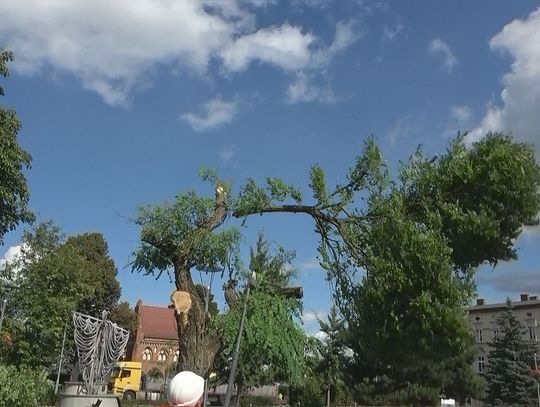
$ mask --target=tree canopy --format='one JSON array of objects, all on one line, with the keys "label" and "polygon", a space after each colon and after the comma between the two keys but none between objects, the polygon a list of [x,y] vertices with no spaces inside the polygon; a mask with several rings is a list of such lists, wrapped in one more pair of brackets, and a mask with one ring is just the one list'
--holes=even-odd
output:
[{"label": "tree canopy", "polygon": [[98,316],[102,310],[110,310],[116,303],[120,295],[115,266],[108,254],[106,242],[100,234],[85,234],[64,239],[59,228],[51,222],[44,222],[35,226],[33,230],[24,232],[21,259],[2,271],[15,282],[4,328],[12,338],[11,345],[5,345],[3,355],[8,363],[33,367],[49,368],[55,363],[60,351],[64,329],[71,329],[71,312],[78,311]]},{"label": "tree canopy", "polygon": [[[471,335],[463,317],[464,309],[474,294],[473,274],[478,265],[516,258],[513,242],[524,225],[536,224],[540,205],[540,170],[531,147],[501,134],[490,134],[468,148],[460,137],[453,141],[445,154],[430,158],[420,150],[401,166],[398,179],[393,179],[379,149],[373,140],[368,140],[345,182],[329,191],[323,170],[317,165],[312,168],[310,176],[314,202],[308,205],[301,203],[295,189],[269,178],[266,187],[258,187],[252,180],[242,189],[234,215],[241,218],[255,213],[305,213],[313,218],[320,241],[319,249],[320,261],[334,283],[336,303],[345,319],[350,336],[348,344],[354,356],[351,368],[356,378],[364,377],[362,392],[369,390],[374,394],[394,394],[396,401],[432,405],[443,391],[461,396],[479,387],[469,367],[473,356]],[[449,373],[456,369],[464,373],[461,379]],[[401,344],[397,353],[395,343]]]},{"label": "tree canopy", "polygon": [[[31,168],[31,155],[21,148],[17,141],[17,134],[21,128],[21,124],[14,110],[5,107],[0,104],[0,244],[2,244],[4,235],[8,232],[15,229],[18,224],[32,221],[35,217],[28,208],[28,203],[30,195],[26,179],[23,170]],[[7,63],[13,60],[13,54],[8,51],[0,51],[0,76],[6,78],[10,75]],[[4,90],[0,85],[0,96],[4,96]]]},{"label": "tree canopy", "polygon": [[[369,139],[342,182],[332,188],[328,186],[324,170],[318,165],[313,166],[309,175],[312,198],[305,201],[298,187],[291,186],[278,178],[267,178],[264,186],[249,178],[236,197],[228,197],[230,189],[216,183],[216,199],[212,201],[191,193],[180,195],[174,204],[141,210],[136,222],[141,225],[141,247],[135,252],[134,270],[158,274],[173,265],[177,289],[189,291],[198,306],[191,309],[189,322],[183,327],[179,318],[179,331],[187,338],[198,338],[205,320],[190,275],[191,267],[221,266],[238,244],[238,234],[219,229],[229,214],[246,222],[249,216],[276,213],[304,213],[313,219],[319,240],[319,260],[333,284],[334,298],[349,333],[348,346],[352,352],[350,369],[374,401],[382,394],[392,394],[396,402],[408,402],[419,405],[432,404],[443,391],[449,396],[462,397],[473,393],[479,386],[470,368],[473,356],[471,335],[465,322],[464,309],[474,294],[473,274],[479,265],[517,258],[513,243],[524,225],[535,225],[540,208],[540,170],[531,147],[502,134],[490,134],[468,147],[459,135],[442,155],[431,157],[419,150],[399,168],[395,178],[374,139]],[[232,279],[226,287],[235,287]],[[396,343],[400,343],[400,351],[396,352]]]},{"label": "tree canopy", "polygon": [[232,271],[238,263],[238,250],[240,235],[236,228],[220,228],[228,213],[228,199],[229,187],[212,174],[204,173],[202,178],[209,181],[215,186],[215,199],[201,197],[193,191],[178,195],[173,203],[154,206],[143,206],[139,208],[135,223],[141,227],[141,242],[133,255],[132,270],[155,276],[159,279],[163,272],[173,272],[176,290],[190,296],[189,309],[182,313],[176,313],[180,348],[178,363],[178,370],[190,370],[207,377],[211,368],[216,354],[221,346],[221,338],[215,336],[214,332],[209,330],[208,317],[205,311],[204,301],[194,283],[191,274],[192,269],[209,272]]}]

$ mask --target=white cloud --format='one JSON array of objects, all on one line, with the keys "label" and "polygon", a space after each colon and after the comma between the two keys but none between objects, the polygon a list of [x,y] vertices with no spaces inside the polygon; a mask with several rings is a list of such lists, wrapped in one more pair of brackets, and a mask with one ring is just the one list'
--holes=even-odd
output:
[{"label": "white cloud", "polygon": [[320,270],[321,268],[319,261],[316,257],[314,257],[298,263],[298,267],[300,271],[305,271]]},{"label": "white cloud", "polygon": [[312,34],[307,33],[303,34],[301,28],[285,24],[279,27],[272,27],[261,29],[256,32],[242,36],[238,38],[224,47],[220,54],[226,69],[233,72],[237,72],[246,70],[250,63],[255,60],[269,63],[284,69],[293,71],[305,67],[309,62],[311,58],[311,52],[309,48],[315,38]]},{"label": "white cloud", "polygon": [[236,151],[234,148],[224,147],[219,153],[220,159],[225,163],[229,163],[236,153]]},{"label": "white cloud", "polygon": [[471,110],[468,106],[464,105],[458,105],[456,106],[452,106],[451,110],[450,119],[450,120],[459,124],[462,124],[468,122],[472,115],[472,111]]},{"label": "white cloud", "polygon": [[491,104],[479,126],[470,133],[467,140],[471,142],[479,140],[489,131],[502,131],[510,133],[520,140],[536,144],[536,154],[540,157],[540,99],[540,45],[540,8],[523,20],[515,20],[508,24],[496,35],[490,41],[491,49],[510,54],[513,59],[510,71],[505,74],[502,81],[504,87],[501,93],[502,105]]},{"label": "white cloud", "polygon": [[320,341],[324,343],[325,343],[327,338],[328,338],[328,334],[322,331],[319,331],[312,335]]},{"label": "white cloud", "polygon": [[384,42],[389,41],[393,41],[399,34],[402,30],[403,30],[404,26],[401,22],[397,22],[394,27],[385,24],[383,27],[383,31],[382,40]]},{"label": "white cloud", "polygon": [[204,11],[202,2],[193,0],[168,1],[162,0],[116,0],[112,2],[103,0],[87,1],[80,0],[64,1],[39,0],[9,1],[0,2],[0,13],[3,21],[0,27],[0,38],[5,47],[14,51],[16,56],[15,70],[34,75],[48,66],[74,75],[82,81],[84,87],[97,92],[110,104],[125,104],[130,92],[144,75],[157,65],[167,63],[180,64],[198,72],[204,72],[211,57],[235,31],[235,24],[218,15],[212,15]]},{"label": "white cloud", "polygon": [[253,6],[256,7],[267,7],[275,5],[278,3],[278,0],[242,0],[242,2]]},{"label": "white cloud", "polygon": [[317,84],[315,82],[309,75],[301,71],[297,75],[295,81],[291,83],[288,87],[286,95],[286,100],[288,103],[309,102],[316,102],[329,104],[336,103],[338,100],[331,87]]},{"label": "white cloud", "polygon": [[245,71],[254,61],[269,64],[290,72],[309,68],[323,60],[327,63],[338,52],[350,44],[355,37],[352,23],[338,23],[333,43],[327,47],[318,42],[315,35],[289,23],[256,29],[253,8],[274,5],[274,0],[117,0],[113,1],[99,0],[88,1],[84,0],[58,1],[50,0],[0,1],[1,23],[0,28],[0,41],[4,47],[13,50],[16,56],[12,69],[21,74],[36,75],[49,68],[76,77],[86,89],[96,92],[110,105],[128,105],[134,92],[151,86],[151,76],[158,67],[178,71],[179,68],[204,76],[212,59],[217,61],[225,73]]},{"label": "white cloud", "polygon": [[349,47],[361,37],[362,33],[359,29],[356,21],[352,20],[350,21],[341,21],[337,23],[333,42],[326,48],[321,48],[314,52],[311,63],[306,65],[306,69],[297,71],[295,79],[288,87],[286,97],[287,103],[312,102],[316,102],[326,104],[336,103],[341,99],[335,95],[333,90],[326,80],[325,69],[333,58],[339,53]]},{"label": "white cloud", "polygon": [[446,68],[448,72],[451,72],[453,68],[457,63],[458,61],[456,57],[446,42],[439,38],[436,38],[431,41],[429,48],[429,51],[434,54],[442,53],[444,57],[444,63]]},{"label": "white cloud", "polygon": [[360,29],[356,20],[350,20],[348,21],[339,21],[336,26],[334,37],[331,44],[326,48],[319,48],[314,54],[312,63],[310,64],[310,68],[321,69],[328,65],[331,60],[340,52],[346,49],[356,42],[363,35],[363,31]]},{"label": "white cloud", "polygon": [[469,106],[465,105],[456,105],[451,107],[450,115],[447,121],[446,126],[442,135],[443,138],[452,138],[456,136],[459,132],[463,133],[469,129],[470,123],[472,115],[472,111]]},{"label": "white cloud", "polygon": [[386,138],[390,147],[395,147],[405,141],[415,140],[421,132],[424,125],[424,118],[409,114],[404,116],[397,120],[393,126],[387,133]]},{"label": "white cloud", "polygon": [[316,321],[320,319],[324,319],[326,315],[326,313],[322,311],[304,311],[302,318],[303,322],[306,323],[312,322]]},{"label": "white cloud", "polygon": [[[16,245],[10,247],[6,252],[2,258],[0,258],[0,271],[5,270],[7,264],[13,266],[21,259],[23,249],[23,245]],[[20,265],[12,268],[11,271],[15,274],[8,277],[13,280],[17,280],[17,274],[20,270]]]},{"label": "white cloud", "polygon": [[186,113],[182,114],[180,118],[185,121],[196,131],[203,131],[213,129],[225,124],[232,122],[233,119],[237,112],[237,102],[233,101],[227,102],[218,97],[208,101],[204,106],[204,114]]},{"label": "white cloud", "polygon": [[20,259],[22,249],[22,245],[17,245],[15,246],[11,246],[0,260],[0,269],[4,268],[6,264],[11,264],[16,261]]}]

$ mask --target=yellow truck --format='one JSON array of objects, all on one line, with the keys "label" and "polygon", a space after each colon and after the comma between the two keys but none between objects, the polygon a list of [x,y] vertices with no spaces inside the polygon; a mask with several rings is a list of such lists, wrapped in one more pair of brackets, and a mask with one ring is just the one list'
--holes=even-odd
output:
[{"label": "yellow truck", "polygon": [[142,366],[141,362],[123,361],[117,363],[109,380],[108,386],[108,390],[118,397],[128,400],[135,400],[139,393],[141,384],[142,370]]}]

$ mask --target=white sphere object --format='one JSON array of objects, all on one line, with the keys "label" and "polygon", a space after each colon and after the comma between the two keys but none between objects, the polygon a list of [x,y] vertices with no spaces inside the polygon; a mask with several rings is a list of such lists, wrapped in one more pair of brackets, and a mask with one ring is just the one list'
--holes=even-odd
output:
[{"label": "white sphere object", "polygon": [[182,371],[173,377],[169,384],[167,395],[169,403],[172,407],[195,407],[202,396],[204,392],[204,379],[200,376],[190,371]]}]

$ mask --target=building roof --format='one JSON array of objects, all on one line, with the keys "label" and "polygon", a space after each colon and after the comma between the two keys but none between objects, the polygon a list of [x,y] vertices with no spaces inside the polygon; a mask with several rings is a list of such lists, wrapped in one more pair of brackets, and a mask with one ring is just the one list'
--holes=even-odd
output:
[{"label": "building roof", "polygon": [[[498,310],[503,310],[507,308],[506,302],[501,303],[476,305],[474,305],[469,307],[468,310],[470,312],[493,311]],[[533,307],[540,307],[540,300],[536,299],[532,300],[528,299],[529,300],[517,301],[512,301],[511,304],[512,309],[528,308]]]},{"label": "building roof", "polygon": [[139,315],[139,321],[145,338],[166,339],[178,339],[177,324],[173,308],[159,307],[140,304]]}]

